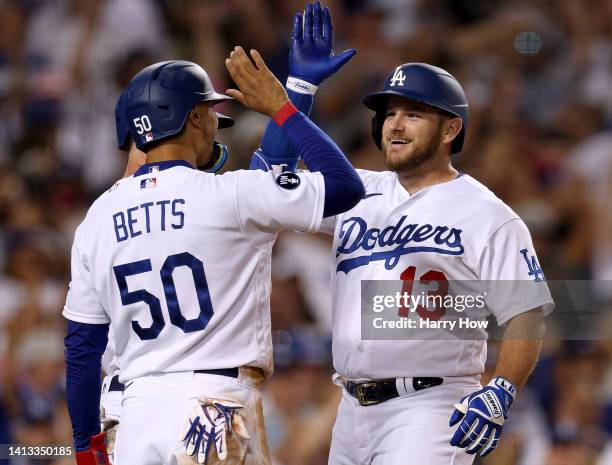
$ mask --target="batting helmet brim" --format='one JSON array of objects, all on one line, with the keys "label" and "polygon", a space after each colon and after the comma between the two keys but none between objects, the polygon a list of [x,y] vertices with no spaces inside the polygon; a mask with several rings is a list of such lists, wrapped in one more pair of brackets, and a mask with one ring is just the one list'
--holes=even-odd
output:
[{"label": "batting helmet brim", "polygon": [[218,93],[215,91],[209,91],[211,92],[201,93],[195,93],[202,96],[202,101],[210,102],[214,105],[223,101],[230,100],[234,100],[234,98],[230,96]]},{"label": "batting helmet brim", "polygon": [[218,129],[221,129],[230,127],[234,125],[235,121],[230,117],[225,115],[218,112],[216,112],[216,113],[218,120]]},{"label": "batting helmet brim", "polygon": [[[233,97],[222,94],[213,91],[205,94],[202,94],[203,98],[202,102],[209,102],[213,105],[229,100],[233,100]],[[233,126],[235,122],[232,118],[218,112],[216,113],[218,120],[218,129],[227,128]]]}]

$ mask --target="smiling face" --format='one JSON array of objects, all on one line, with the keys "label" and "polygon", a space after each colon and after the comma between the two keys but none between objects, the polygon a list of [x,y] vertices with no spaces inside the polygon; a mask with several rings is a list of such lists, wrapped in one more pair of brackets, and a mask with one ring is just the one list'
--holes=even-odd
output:
[{"label": "smiling face", "polygon": [[399,97],[391,96],[388,102],[385,118],[382,129],[382,150],[385,163],[389,169],[394,171],[409,170],[419,167],[425,162],[433,158],[442,151],[446,150],[443,146],[447,139],[449,127],[449,122],[459,120],[458,118],[452,118],[441,113],[431,106],[418,102]]}]

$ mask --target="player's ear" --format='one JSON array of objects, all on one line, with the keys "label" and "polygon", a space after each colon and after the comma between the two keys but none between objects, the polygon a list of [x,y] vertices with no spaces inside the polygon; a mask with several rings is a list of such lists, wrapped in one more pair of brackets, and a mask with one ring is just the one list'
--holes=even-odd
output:
[{"label": "player's ear", "polygon": [[457,117],[453,117],[448,119],[444,122],[443,141],[445,143],[450,143],[457,137],[460,132],[462,128],[462,120]]},{"label": "player's ear", "polygon": [[197,107],[194,107],[190,112],[188,116],[188,121],[198,129],[201,129],[203,125],[203,121],[202,116],[199,111]]}]

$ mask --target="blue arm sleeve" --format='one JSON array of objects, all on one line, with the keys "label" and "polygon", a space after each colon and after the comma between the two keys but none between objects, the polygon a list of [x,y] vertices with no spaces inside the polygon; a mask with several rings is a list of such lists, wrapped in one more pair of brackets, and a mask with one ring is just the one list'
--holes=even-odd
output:
[{"label": "blue arm sleeve", "polygon": [[68,409],[72,424],[75,447],[78,452],[89,448],[91,436],[100,433],[100,423],[99,412],[101,385],[101,358],[107,345],[109,324],[91,324],[79,323],[68,320],[67,334],[65,338],[66,377],[67,402]]},{"label": "blue arm sleeve", "polygon": [[[261,145],[261,149],[253,155],[249,169],[261,169],[268,172],[270,165],[287,165],[285,170],[295,171],[299,160],[299,152],[296,151],[295,147],[284,134],[280,127],[270,120],[262,138]],[[315,96],[298,93],[287,89],[288,96],[297,109],[308,116],[312,108]]]},{"label": "blue arm sleeve", "polygon": [[291,141],[303,158],[305,163],[309,170],[314,172],[319,171],[324,176],[325,190],[324,217],[333,216],[348,210],[356,205],[361,199],[365,192],[364,186],[356,171],[346,158],[337,144],[302,113],[296,112],[287,119],[281,128],[287,137]]}]

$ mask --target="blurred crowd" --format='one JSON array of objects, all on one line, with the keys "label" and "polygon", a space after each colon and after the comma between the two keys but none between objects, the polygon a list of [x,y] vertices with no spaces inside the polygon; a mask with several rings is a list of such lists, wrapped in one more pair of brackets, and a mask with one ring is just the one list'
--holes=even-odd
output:
[{"label": "blurred crowd", "polygon": [[[499,450],[480,463],[502,465],[612,465],[612,321],[605,313],[612,305],[612,0],[328,0],[335,26],[336,50],[357,47],[359,55],[318,90],[312,118],[333,137],[357,168],[385,169],[370,136],[370,113],[361,103],[362,96],[381,87],[386,74],[402,62],[417,61],[439,65],[455,75],[467,91],[471,115],[466,148],[455,160],[456,167],[479,179],[506,202],[528,223],[547,279],[585,280],[599,316],[599,336],[589,341],[549,341],[537,370],[513,409]],[[304,8],[303,0],[0,0],[0,443],[71,445],[71,431],[64,400],[63,321],[61,313],[69,279],[69,254],[73,233],[91,201],[123,174],[127,157],[116,149],[114,107],[120,91],[140,68],[171,57],[197,61],[209,72],[219,92],[231,86],[223,61],[234,45],[258,49],[281,82],[285,80],[292,13]],[[326,465],[326,460],[339,391],[331,382],[329,277],[331,241],[328,237],[282,233],[275,249],[271,308],[276,370],[265,391],[265,414],[272,454],[277,465]],[[246,168],[268,120],[229,101],[218,109],[238,119],[235,127],[219,133],[232,155],[226,169]],[[59,459],[40,463],[59,465],[72,462]],[[493,365],[496,345],[491,344],[490,357]],[[30,463],[13,459],[12,465]]]}]

